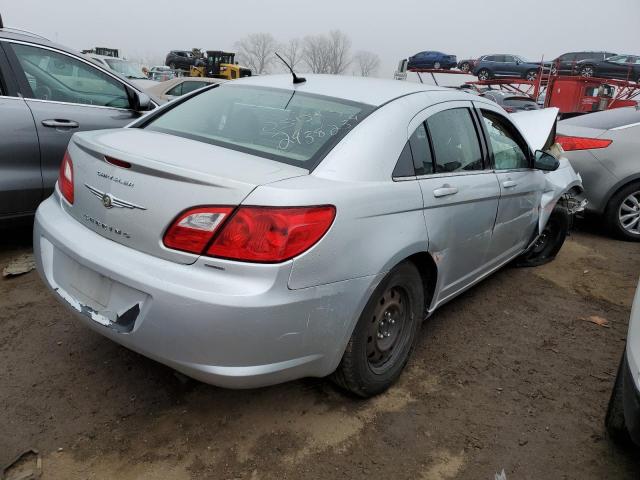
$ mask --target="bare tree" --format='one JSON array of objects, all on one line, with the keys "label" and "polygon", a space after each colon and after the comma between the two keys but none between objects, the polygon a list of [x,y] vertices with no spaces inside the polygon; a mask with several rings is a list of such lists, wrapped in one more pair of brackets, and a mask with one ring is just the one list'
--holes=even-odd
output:
[{"label": "bare tree", "polygon": [[339,30],[332,30],[329,34],[328,38],[329,48],[329,73],[336,74],[343,74],[351,63],[350,51],[351,45],[351,41],[348,36]]},{"label": "bare tree", "polygon": [[247,66],[256,74],[262,74],[267,73],[274,59],[274,53],[277,43],[273,36],[269,33],[255,33],[247,36],[234,44],[237,51],[239,61]]},{"label": "bare tree", "polygon": [[375,75],[379,67],[380,63],[380,59],[378,55],[372,52],[368,51],[358,51],[354,56],[354,62],[356,65],[357,71],[359,71],[360,75],[364,77]]},{"label": "bare tree", "polygon": [[302,61],[303,51],[303,46],[301,40],[298,38],[292,38],[286,43],[280,45],[278,52],[295,71],[297,65]]},{"label": "bare tree", "polygon": [[310,36],[306,36],[303,41],[302,58],[312,73],[330,73],[330,43],[328,39],[325,35],[312,35]]}]

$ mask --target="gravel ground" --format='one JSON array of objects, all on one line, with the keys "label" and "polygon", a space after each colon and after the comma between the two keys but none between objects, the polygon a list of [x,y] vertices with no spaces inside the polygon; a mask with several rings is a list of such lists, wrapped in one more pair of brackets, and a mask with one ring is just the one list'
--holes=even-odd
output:
[{"label": "gravel ground", "polygon": [[[270,479],[364,478],[421,479],[493,479],[503,468],[508,479],[639,479],[640,457],[636,451],[615,446],[604,436],[603,419],[625,338],[631,302],[640,269],[640,245],[612,240],[588,225],[579,225],[554,262],[538,269],[504,269],[442,308],[423,326],[416,351],[399,383],[385,394],[365,402],[341,394],[327,380],[307,379],[269,388],[235,392],[177,378],[170,369],[127,350],[79,325],[44,287],[35,271],[0,282],[0,466],[28,447],[41,450],[44,479],[157,479],[221,478]],[[30,250],[29,233],[9,232],[0,240],[0,268],[19,254]],[[588,320],[593,315],[607,320],[603,327]]]}]

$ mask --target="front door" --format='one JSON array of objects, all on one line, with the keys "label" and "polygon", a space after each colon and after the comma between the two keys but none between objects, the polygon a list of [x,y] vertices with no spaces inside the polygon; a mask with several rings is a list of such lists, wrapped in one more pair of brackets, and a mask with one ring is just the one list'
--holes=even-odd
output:
[{"label": "front door", "polygon": [[123,127],[140,115],[130,109],[130,97],[126,85],[89,62],[62,52],[45,47],[15,42],[7,44],[7,55],[15,72],[17,72],[19,86],[33,117],[40,141],[42,177],[45,197],[50,194],[57,178],[59,166],[72,134],[79,131]]},{"label": "front door", "polygon": [[438,264],[438,286],[435,290],[440,292],[435,304],[441,303],[481,277],[486,271],[487,256],[490,247],[492,230],[496,215],[500,190],[495,174],[485,167],[481,145],[477,134],[479,127],[472,113],[472,102],[456,101],[437,105],[422,112],[410,125],[412,132],[410,145],[417,162],[416,168],[423,197],[424,213],[429,241],[429,250]]}]

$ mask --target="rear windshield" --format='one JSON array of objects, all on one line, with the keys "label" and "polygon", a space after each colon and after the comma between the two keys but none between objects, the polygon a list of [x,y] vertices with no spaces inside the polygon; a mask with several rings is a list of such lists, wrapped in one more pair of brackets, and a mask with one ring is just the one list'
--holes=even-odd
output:
[{"label": "rear windshield", "polygon": [[252,86],[222,85],[191,98],[152,120],[143,128],[212,144],[312,170],[337,143],[366,116],[373,111],[374,107],[336,98],[309,94],[295,91]]},{"label": "rear windshield", "polygon": [[562,123],[578,126],[593,128],[597,129],[608,130],[633,124],[640,122],[640,111],[634,107],[628,107],[624,108],[617,108],[601,112],[582,115],[562,121]]},{"label": "rear windshield", "polygon": [[518,97],[509,97],[504,99],[504,105],[507,106],[522,109],[538,109],[538,105],[534,100],[526,98]]}]

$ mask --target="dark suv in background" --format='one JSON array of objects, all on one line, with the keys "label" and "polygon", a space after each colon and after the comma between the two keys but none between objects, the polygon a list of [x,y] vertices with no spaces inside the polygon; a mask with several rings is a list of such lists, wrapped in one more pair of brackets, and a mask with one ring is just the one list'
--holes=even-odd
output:
[{"label": "dark suv in background", "polygon": [[178,50],[173,50],[168,53],[164,64],[174,70],[176,69],[189,70],[191,66],[194,66],[197,59],[192,52],[188,51]]},{"label": "dark suv in background", "polygon": [[530,62],[517,55],[507,54],[493,54],[481,56],[472,68],[473,75],[477,76],[479,80],[488,80],[494,77],[501,76],[520,77],[529,80],[534,80],[537,76],[541,66],[539,63]]},{"label": "dark suv in background", "polygon": [[593,51],[589,52],[571,52],[563,54],[552,61],[552,73],[565,74],[569,74],[569,75],[578,73],[576,70],[576,64],[581,61],[590,60],[597,62],[603,61],[617,54],[610,52],[596,52]]}]

